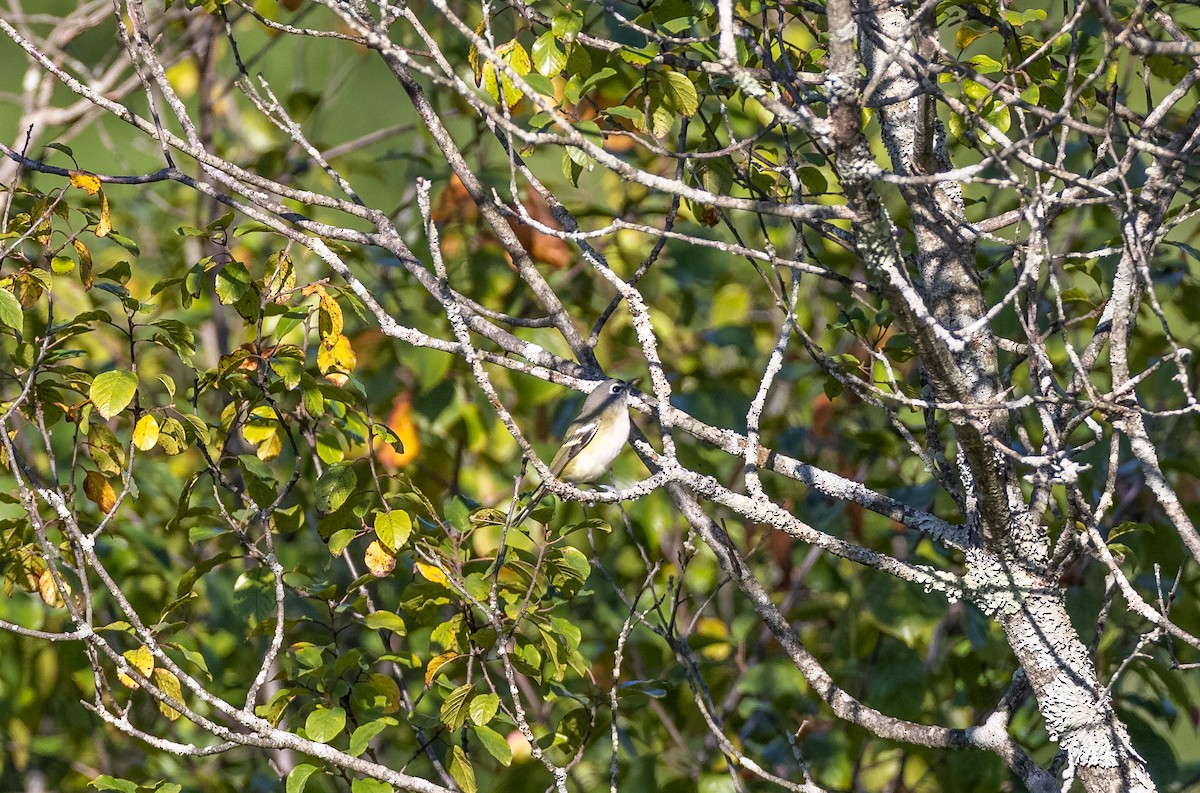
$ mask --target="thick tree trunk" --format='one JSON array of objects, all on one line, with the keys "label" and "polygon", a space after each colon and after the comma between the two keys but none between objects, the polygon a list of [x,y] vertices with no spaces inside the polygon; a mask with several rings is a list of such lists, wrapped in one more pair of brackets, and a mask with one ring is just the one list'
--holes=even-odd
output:
[{"label": "thick tree trunk", "polygon": [[[912,337],[939,400],[976,403],[997,402],[1001,399],[995,341],[984,317],[985,304],[975,266],[974,236],[966,225],[960,191],[952,181],[901,185],[917,247],[916,262],[920,280],[914,280],[892,240],[897,232],[883,209],[869,174],[877,167],[862,138],[859,109],[864,98],[877,108],[894,172],[907,176],[931,175],[951,168],[943,131],[922,96],[922,37],[937,35],[923,20],[909,17],[888,0],[864,0],[853,15],[848,0],[829,2],[831,110],[839,173],[852,207],[864,216],[857,228],[861,253],[875,271],[904,331]],[[979,546],[968,553],[968,582],[976,603],[999,622],[1031,685],[1050,734],[1067,751],[1067,772],[1092,792],[1153,791],[1154,785],[1096,674],[1091,657],[1067,615],[1060,585],[1046,574],[1049,533],[1030,512],[1015,471],[996,447],[1009,445],[1007,413],[1000,408],[951,413],[968,513],[963,517],[978,530]],[[865,65],[870,97],[848,93],[856,83],[859,57]]]}]

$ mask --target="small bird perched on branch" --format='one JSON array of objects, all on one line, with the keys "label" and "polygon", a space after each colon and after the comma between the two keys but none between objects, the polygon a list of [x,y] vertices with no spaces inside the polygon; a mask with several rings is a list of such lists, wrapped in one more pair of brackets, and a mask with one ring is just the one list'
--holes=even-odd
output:
[{"label": "small bird perched on branch", "polygon": [[[549,467],[554,477],[576,484],[593,481],[607,471],[628,440],[631,425],[628,409],[629,395],[634,381],[607,379],[594,388],[585,401],[580,413],[567,428],[562,445],[554,457]],[[537,505],[547,491],[544,481],[533,492],[527,505],[514,519],[510,525],[519,525]]]}]

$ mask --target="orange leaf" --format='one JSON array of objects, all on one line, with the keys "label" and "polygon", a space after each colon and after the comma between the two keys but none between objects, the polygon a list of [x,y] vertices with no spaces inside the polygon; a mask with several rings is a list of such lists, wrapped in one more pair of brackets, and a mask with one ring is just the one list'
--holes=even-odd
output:
[{"label": "orange leaf", "polygon": [[417,457],[420,446],[416,425],[412,416],[411,395],[407,392],[401,392],[394,398],[392,411],[387,420],[387,426],[395,433],[399,440],[396,444],[386,444],[380,443],[377,458],[382,465],[391,468],[401,468]]},{"label": "orange leaf", "polygon": [[95,471],[88,471],[83,486],[86,497],[95,504],[105,513],[111,512],[116,503],[116,496],[112,487],[103,475]]},{"label": "orange leaf", "polygon": [[431,213],[431,218],[434,223],[441,224],[451,220],[462,223],[468,223],[477,219],[479,215],[478,207],[457,175],[452,175],[450,181],[440,195]]},{"label": "orange leaf", "polygon": [[[573,262],[571,247],[561,238],[547,234],[515,219],[510,218],[509,222],[521,243],[533,259],[537,260],[557,269],[565,268]],[[549,205],[541,195],[532,191],[527,191],[523,204],[526,212],[535,222],[555,230],[560,228]]]},{"label": "orange leaf", "polygon": [[[39,594],[45,603],[52,608],[61,608],[64,604],[62,594],[55,582],[53,574],[48,568],[40,574],[38,581]],[[69,595],[71,590],[69,584],[64,580],[62,584],[65,591]]]}]

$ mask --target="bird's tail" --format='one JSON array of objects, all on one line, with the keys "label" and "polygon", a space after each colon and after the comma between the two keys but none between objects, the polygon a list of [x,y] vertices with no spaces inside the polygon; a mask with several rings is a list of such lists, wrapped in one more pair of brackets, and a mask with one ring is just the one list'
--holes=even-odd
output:
[{"label": "bird's tail", "polygon": [[540,484],[532,493],[526,506],[515,516],[509,525],[514,528],[522,523],[539,503],[546,493],[546,489],[544,484]]}]

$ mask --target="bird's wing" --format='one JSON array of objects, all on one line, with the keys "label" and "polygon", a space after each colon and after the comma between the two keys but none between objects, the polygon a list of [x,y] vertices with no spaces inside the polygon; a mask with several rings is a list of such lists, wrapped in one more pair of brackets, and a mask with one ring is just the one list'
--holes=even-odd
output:
[{"label": "bird's wing", "polygon": [[551,471],[555,477],[559,477],[569,463],[594,437],[599,427],[600,421],[594,420],[574,426],[565,436],[561,447],[554,457],[550,466]]}]

